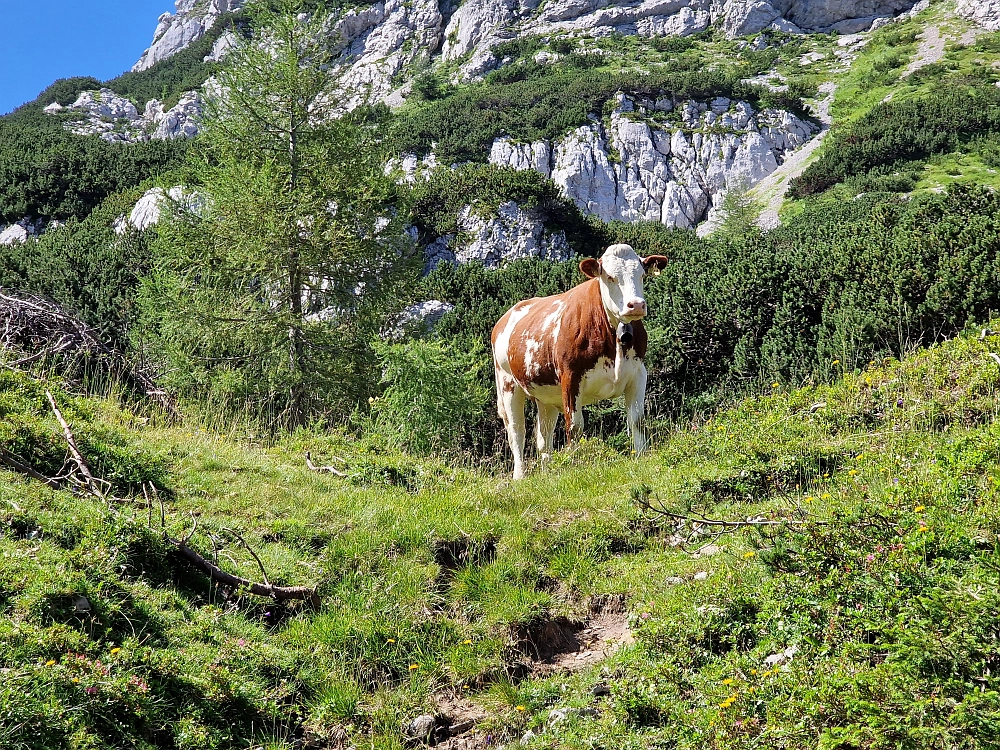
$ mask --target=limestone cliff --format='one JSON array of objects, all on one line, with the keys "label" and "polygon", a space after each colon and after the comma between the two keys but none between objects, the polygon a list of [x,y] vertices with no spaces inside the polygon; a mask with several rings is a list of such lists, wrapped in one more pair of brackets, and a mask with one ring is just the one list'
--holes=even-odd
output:
[{"label": "limestone cliff", "polygon": [[[709,219],[729,189],[749,188],[776,170],[787,154],[805,143],[818,131],[818,127],[782,110],[755,111],[748,103],[719,98],[707,103],[688,101],[675,106],[671,100],[634,100],[619,94],[618,106],[609,120],[578,128],[559,141],[518,144],[504,138],[493,143],[490,163],[521,169],[533,169],[551,178],[584,211],[605,220],[656,221],[678,228],[692,228]],[[675,124],[658,123],[652,117],[675,114]]]}]

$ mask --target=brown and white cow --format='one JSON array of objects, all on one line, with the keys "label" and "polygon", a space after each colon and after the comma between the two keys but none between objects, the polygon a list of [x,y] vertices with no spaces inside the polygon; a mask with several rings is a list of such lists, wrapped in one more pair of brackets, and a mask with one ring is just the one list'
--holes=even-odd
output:
[{"label": "brown and white cow", "polygon": [[643,294],[643,278],[648,270],[657,273],[669,262],[663,255],[640,258],[630,245],[619,244],[609,247],[600,259],[587,258],[579,266],[589,280],[562,294],[519,302],[502,316],[492,331],[492,345],[500,416],[504,422],[514,459],[514,479],[524,477],[525,399],[535,402],[538,409],[535,434],[538,455],[544,460],[551,455],[556,421],[561,409],[570,441],[578,438],[583,428],[582,407],[607,399],[625,396],[628,423],[636,453],[646,450],[648,442],[641,425],[644,409],[647,374],[643,361],[648,339],[641,320],[648,313]]}]

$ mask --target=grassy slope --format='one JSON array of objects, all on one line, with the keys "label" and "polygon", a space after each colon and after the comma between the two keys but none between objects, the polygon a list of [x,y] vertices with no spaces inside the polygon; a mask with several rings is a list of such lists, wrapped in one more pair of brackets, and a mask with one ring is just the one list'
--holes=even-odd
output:
[{"label": "grassy slope", "polygon": [[[837,87],[831,110],[833,119],[832,134],[850,127],[881,101],[899,102],[932,97],[941,90],[943,78],[971,80],[982,76],[984,68],[994,70],[1000,65],[1000,33],[984,31],[957,15],[952,0],[940,0],[914,18],[891,24],[870,35],[854,61],[846,68],[831,62],[832,56],[811,66],[811,72],[821,79],[835,82]],[[900,167],[900,173],[912,173],[915,183],[914,192],[940,191],[959,181],[1000,187],[1000,174],[975,143],[962,151],[932,156],[922,162]],[[924,57],[922,35],[932,27],[938,28],[944,49],[941,59],[908,73],[908,65]],[[781,214],[788,217],[801,211],[801,201],[786,198]],[[834,138],[829,138],[808,160],[814,161],[836,145]],[[795,70],[783,59],[776,67],[795,81]],[[871,189],[863,184],[859,187],[849,186],[848,195]]]},{"label": "grassy slope", "polygon": [[[169,554],[143,501],[109,512],[95,503],[6,474],[0,487],[0,745],[7,747],[288,747],[304,731],[322,748],[343,724],[357,747],[400,747],[400,723],[434,706],[434,695],[446,690],[473,697],[489,713],[483,730],[509,741],[534,728],[530,747],[993,747],[1000,722],[997,556],[997,367],[985,354],[999,339],[962,338],[898,362],[886,361],[829,385],[747,402],[707,424],[660,436],[655,453],[635,461],[592,441],[557,456],[551,468],[515,485],[496,475],[393,455],[365,442],[304,434],[268,449],[196,429],[158,427],[106,403],[58,395],[86,448],[125,489],[151,477],[167,489],[166,526],[178,537],[199,518],[194,544],[211,555],[214,537],[223,567],[257,579],[257,566],[227,528],[238,529],[258,552],[273,582],[317,584],[324,603],[319,614],[276,607],[258,598],[229,596],[186,569]],[[580,672],[510,685],[504,665],[513,661],[511,627],[559,615],[585,618],[591,596],[624,594],[636,642],[603,663]],[[724,536],[718,554],[697,557],[670,543],[677,528],[642,517],[631,497],[648,491],[665,505],[722,518],[766,517],[805,520],[807,525],[763,535],[750,530]],[[41,462],[59,441],[36,384],[9,377],[3,382],[5,447]],[[317,456],[347,458],[354,476],[347,481],[306,471],[301,456],[308,447]],[[474,542],[471,557],[452,570],[437,549],[468,534]],[[551,707],[594,706],[600,713],[544,728]],[[772,670],[764,658],[794,645],[800,650],[790,662]],[[595,699],[590,690],[598,680],[610,685],[610,697]],[[78,596],[86,596],[91,610],[77,611]]]}]

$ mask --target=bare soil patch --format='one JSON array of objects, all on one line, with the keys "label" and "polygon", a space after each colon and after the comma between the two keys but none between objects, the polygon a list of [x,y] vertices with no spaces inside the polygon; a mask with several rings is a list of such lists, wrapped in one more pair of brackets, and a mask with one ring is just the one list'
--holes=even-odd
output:
[{"label": "bare soil patch", "polygon": [[579,671],[603,660],[633,640],[627,621],[627,602],[624,596],[596,597],[591,603],[589,616],[582,623],[563,617],[540,619],[519,628],[514,633],[515,647],[522,654],[532,660],[525,671],[534,676],[542,676],[555,673]]}]

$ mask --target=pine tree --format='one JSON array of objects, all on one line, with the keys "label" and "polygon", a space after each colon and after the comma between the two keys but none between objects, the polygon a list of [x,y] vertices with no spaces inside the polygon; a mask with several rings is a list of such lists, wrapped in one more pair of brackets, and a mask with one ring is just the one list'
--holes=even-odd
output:
[{"label": "pine tree", "polygon": [[347,412],[363,396],[372,357],[369,343],[400,280],[413,268],[393,183],[385,175],[378,133],[358,116],[339,114],[325,14],[300,15],[301,2],[281,0],[277,11],[262,6],[250,11],[256,38],[244,40],[234,49],[218,79],[218,92],[209,105],[199,146],[194,149],[184,179],[190,197],[179,202],[171,220],[162,224],[153,250],[157,266],[146,287],[144,298],[154,334],[154,348],[170,367],[170,381],[183,392],[254,410],[268,424],[294,428],[316,415]]}]

